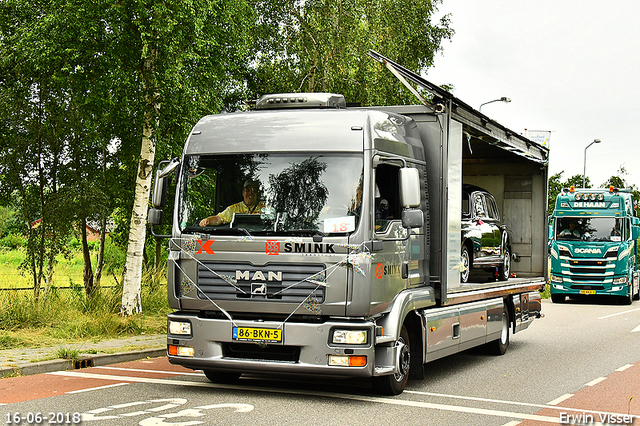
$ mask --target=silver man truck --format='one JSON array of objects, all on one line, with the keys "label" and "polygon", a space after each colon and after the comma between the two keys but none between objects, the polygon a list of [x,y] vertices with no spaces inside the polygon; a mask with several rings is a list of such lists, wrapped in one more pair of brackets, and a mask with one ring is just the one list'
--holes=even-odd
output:
[{"label": "silver man truck", "polygon": [[[162,163],[157,171],[148,222],[153,226],[161,225],[169,177],[175,172],[176,191],[168,264],[168,299],[173,312],[168,316],[167,353],[171,363],[202,371],[213,382],[235,381],[243,374],[298,375],[371,378],[374,389],[381,394],[401,394],[409,377],[421,379],[427,362],[481,345],[497,355],[506,353],[510,334],[526,329],[541,314],[540,291],[545,285],[547,259],[547,149],[506,128],[405,68],[371,52],[410,88],[421,86],[421,104],[372,107],[349,106],[341,95],[326,92],[264,95],[250,111],[205,116],[192,128],[181,157]],[[509,239],[489,234],[477,243],[507,253],[510,273],[501,279],[491,271],[461,282],[461,221],[463,184],[477,185],[493,194],[502,220],[512,230]]]}]

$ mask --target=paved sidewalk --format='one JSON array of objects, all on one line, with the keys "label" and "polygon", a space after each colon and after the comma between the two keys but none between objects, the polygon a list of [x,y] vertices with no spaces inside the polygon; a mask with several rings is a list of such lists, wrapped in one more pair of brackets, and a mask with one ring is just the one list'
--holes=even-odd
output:
[{"label": "paved sidewalk", "polygon": [[[158,357],[166,355],[166,335],[143,335],[120,339],[108,340],[97,342],[87,342],[75,344],[59,345],[53,347],[33,348],[24,348],[0,350],[0,377],[20,375],[29,375],[64,370],[75,369],[141,359],[149,357]],[[80,351],[77,360],[58,359],[57,352],[62,348]]]}]

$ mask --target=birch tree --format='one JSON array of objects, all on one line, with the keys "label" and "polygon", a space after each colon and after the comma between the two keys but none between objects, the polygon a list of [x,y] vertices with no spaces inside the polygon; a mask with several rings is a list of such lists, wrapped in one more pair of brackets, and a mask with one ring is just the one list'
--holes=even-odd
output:
[{"label": "birch tree", "polygon": [[[188,128],[206,111],[210,113],[221,108],[226,99],[242,88],[241,73],[229,72],[242,69],[251,44],[247,34],[253,21],[251,9],[242,1],[226,0],[194,2],[183,0],[164,3],[150,0],[122,1],[111,8],[111,26],[122,30],[122,39],[127,41],[124,48],[117,51],[125,69],[132,66],[136,73],[126,78],[138,82],[139,104],[142,110],[141,123],[141,144],[137,170],[124,277],[121,314],[127,316],[142,311],[140,295],[142,268],[146,234],[146,220],[152,173],[158,141],[162,140],[166,150],[168,146],[179,152],[178,143],[182,144]],[[179,132],[171,131],[176,129],[177,121]]]}]

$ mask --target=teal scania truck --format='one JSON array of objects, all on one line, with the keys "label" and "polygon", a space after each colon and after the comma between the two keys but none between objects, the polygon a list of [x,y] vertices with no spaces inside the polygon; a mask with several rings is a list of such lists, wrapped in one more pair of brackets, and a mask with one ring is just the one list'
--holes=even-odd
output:
[{"label": "teal scania truck", "polygon": [[552,301],[556,303],[565,302],[566,296],[575,297],[582,295],[610,295],[622,298],[626,303],[630,304],[639,297],[637,249],[640,222],[635,213],[634,197],[630,191],[611,187],[607,189],[578,189],[571,187],[563,190],[557,197],[554,211],[550,219],[549,236],[551,265],[550,272],[550,290]]}]

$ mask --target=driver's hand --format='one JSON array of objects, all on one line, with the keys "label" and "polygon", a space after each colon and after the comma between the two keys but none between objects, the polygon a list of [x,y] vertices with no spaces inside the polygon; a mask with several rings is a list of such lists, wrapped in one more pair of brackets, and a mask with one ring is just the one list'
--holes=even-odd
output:
[{"label": "driver's hand", "polygon": [[209,219],[207,218],[203,219],[202,219],[199,224],[202,227],[204,227],[208,225],[209,223]]}]

